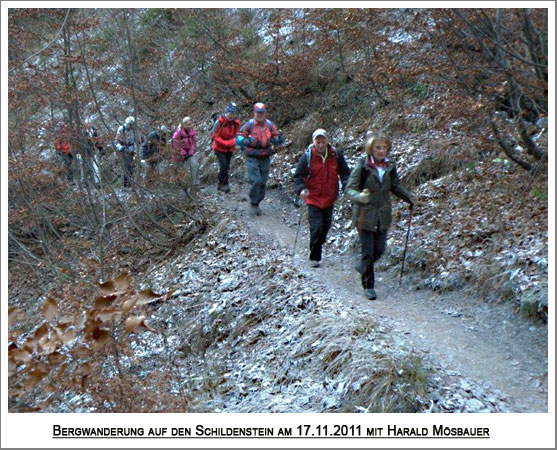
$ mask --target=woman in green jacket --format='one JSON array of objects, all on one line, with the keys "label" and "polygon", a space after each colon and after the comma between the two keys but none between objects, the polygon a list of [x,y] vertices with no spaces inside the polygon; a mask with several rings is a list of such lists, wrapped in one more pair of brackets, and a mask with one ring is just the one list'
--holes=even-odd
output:
[{"label": "woman in green jacket", "polygon": [[385,136],[377,136],[369,138],[365,145],[366,154],[357,164],[351,174],[346,187],[346,195],[354,202],[352,222],[358,229],[361,245],[361,264],[360,269],[362,285],[367,298],[374,301],[377,297],[375,291],[374,263],[379,259],[386,249],[387,233],[390,227],[392,219],[391,204],[391,193],[408,202],[413,209],[414,201],[412,194],[400,184],[395,165],[387,156],[391,149],[391,140]]}]

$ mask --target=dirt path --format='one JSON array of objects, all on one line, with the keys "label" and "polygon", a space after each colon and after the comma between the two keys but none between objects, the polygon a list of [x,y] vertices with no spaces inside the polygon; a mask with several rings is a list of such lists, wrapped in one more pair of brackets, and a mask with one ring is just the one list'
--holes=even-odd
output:
[{"label": "dirt path", "polygon": [[[359,282],[359,275],[354,269],[355,256],[331,255],[331,250],[325,247],[323,265],[318,269],[310,268],[307,262],[308,232],[307,220],[304,216],[297,244],[295,263],[302,272],[329,288],[332,293],[348,302],[356,302],[367,307],[374,318],[388,324],[400,340],[417,349],[427,352],[437,367],[442,368],[450,375],[459,376],[501,391],[507,398],[512,412],[547,412],[547,327],[542,324],[533,324],[513,314],[509,305],[479,304],[472,299],[457,293],[450,293],[439,296],[430,291],[417,291],[406,280],[400,286],[396,275],[390,271],[378,272],[377,286],[378,300],[371,302],[364,297]],[[201,194],[206,200],[213,201],[243,221],[256,237],[271,246],[293,248],[297,228],[294,223],[300,212],[293,205],[283,201],[277,191],[270,191],[261,206],[264,214],[259,217],[248,216],[245,186],[235,186],[232,193],[223,198],[213,186],[202,189]],[[328,237],[334,237],[335,233],[333,229]]]}]

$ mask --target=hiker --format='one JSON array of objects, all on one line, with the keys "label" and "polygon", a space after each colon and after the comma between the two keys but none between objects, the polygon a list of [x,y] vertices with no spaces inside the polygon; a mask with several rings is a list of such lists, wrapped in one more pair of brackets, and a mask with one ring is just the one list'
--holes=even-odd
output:
[{"label": "hiker", "polygon": [[81,130],[80,143],[82,162],[82,173],[83,181],[89,181],[95,184],[99,183],[99,171],[97,163],[97,154],[102,150],[102,146],[98,141],[97,136],[97,132],[94,126],[89,123],[84,123]]},{"label": "hiker", "polygon": [[164,125],[158,126],[160,127],[155,128],[148,134],[146,142],[142,146],[142,158],[147,162],[146,177],[146,184],[152,184],[158,171],[158,165],[162,157],[162,153],[164,153],[164,149],[169,138],[169,129]]},{"label": "hiker", "polygon": [[97,130],[95,126],[90,123],[85,123],[83,130],[83,134],[86,140],[91,153],[92,154],[99,153],[97,154],[104,155],[104,147],[99,139]]},{"label": "hiker", "polygon": [[236,118],[238,113],[238,109],[235,103],[230,103],[226,108],[223,114],[216,120],[212,130],[212,147],[219,163],[220,168],[218,176],[218,184],[217,189],[226,193],[230,193],[229,180],[229,171],[231,159],[236,147],[236,137],[240,128],[240,122]]},{"label": "hiker", "polygon": [[391,149],[391,142],[388,137],[380,135],[375,137],[370,137],[365,144],[366,155],[360,159],[351,174],[346,189],[347,197],[354,202],[352,222],[357,228],[359,233],[361,246],[361,261],[359,270],[361,275],[361,281],[366,297],[374,301],[377,297],[375,289],[374,263],[379,259],[386,249],[387,233],[391,224],[392,217],[391,206],[391,193],[409,203],[412,210],[414,203],[414,199],[411,193],[400,184],[395,165],[387,156]]},{"label": "hiker", "polygon": [[350,174],[350,170],[342,153],[329,144],[327,132],[322,129],[316,129],[312,135],[313,143],[309,145],[304,154],[298,162],[294,176],[295,192],[308,206],[308,218],[310,230],[310,248],[309,259],[312,267],[319,267],[322,257],[322,246],[326,242],[327,234],[331,226],[334,207],[339,191],[339,178],[344,191]]},{"label": "hiker", "polygon": [[126,119],[124,124],[118,128],[116,139],[116,147],[121,158],[123,170],[123,186],[128,188],[133,177],[133,170],[135,150],[135,142],[136,138],[135,133],[135,118],[129,115]]},{"label": "hiker", "polygon": [[274,151],[273,146],[277,147],[282,145],[283,139],[279,134],[277,127],[271,121],[266,118],[267,108],[265,104],[257,102],[254,106],[254,117],[244,124],[241,128],[237,138],[237,144],[242,147],[246,158],[246,164],[249,182],[251,186],[249,194],[250,204],[250,214],[260,216],[262,213],[259,205],[265,196],[265,190],[270,168],[270,158]]},{"label": "hiker", "polygon": [[189,116],[183,117],[183,119],[181,124],[172,136],[172,143],[175,150],[174,157],[174,161],[176,164],[177,171],[182,172],[182,169],[187,165],[189,169],[191,184],[193,189],[197,189],[198,183],[198,169],[197,158],[195,154],[197,145],[196,130],[194,129],[192,120]]},{"label": "hiker", "polygon": [[73,184],[74,180],[72,162],[73,164],[73,158],[70,131],[67,122],[62,122],[58,124],[56,132],[55,147],[58,154],[62,156],[63,161],[66,173],[66,178],[68,182]]}]

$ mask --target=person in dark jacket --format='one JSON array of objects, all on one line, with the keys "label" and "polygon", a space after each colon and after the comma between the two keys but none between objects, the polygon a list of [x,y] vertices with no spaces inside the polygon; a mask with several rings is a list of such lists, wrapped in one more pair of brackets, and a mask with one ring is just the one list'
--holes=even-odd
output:
[{"label": "person in dark jacket", "polygon": [[259,204],[264,199],[266,186],[270,168],[270,160],[275,148],[281,146],[283,141],[275,124],[266,118],[267,108],[265,104],[257,102],[254,106],[254,118],[245,123],[241,128],[236,141],[238,145],[243,148],[246,159],[246,164],[249,182],[251,186],[249,194],[250,202],[250,214],[259,216],[262,214]]},{"label": "person in dark jacket", "polygon": [[236,147],[236,137],[240,128],[240,123],[236,118],[238,113],[238,109],[235,103],[230,103],[226,108],[224,114],[216,120],[212,130],[212,148],[216,156],[220,166],[220,170],[218,176],[218,183],[217,190],[230,193],[229,180],[229,172],[231,159]]},{"label": "person in dark jacket", "polygon": [[312,143],[298,162],[294,177],[296,194],[308,205],[308,216],[310,231],[310,250],[309,259],[312,267],[319,267],[322,257],[322,246],[326,242],[327,234],[331,226],[334,207],[339,191],[339,179],[344,190],[350,174],[350,170],[342,153],[329,144],[327,132],[322,129],[317,129],[312,136]]},{"label": "person in dark jacket", "polygon": [[136,138],[135,131],[135,119],[133,116],[129,116],[123,125],[118,128],[116,139],[116,148],[121,158],[123,170],[123,187],[129,187],[133,178],[134,165],[135,145]]},{"label": "person in dark jacket", "polygon": [[366,297],[374,301],[377,297],[375,290],[374,263],[379,259],[386,249],[387,233],[391,225],[392,218],[391,203],[391,193],[409,203],[412,209],[414,205],[414,199],[411,193],[400,184],[395,164],[387,156],[391,149],[391,140],[385,136],[377,136],[369,138],[365,145],[366,155],[360,159],[350,176],[346,190],[347,197],[354,202],[352,219],[359,232],[361,247],[361,281]]},{"label": "person in dark jacket", "polygon": [[[146,184],[151,185],[156,177],[158,169],[158,164],[162,158],[161,151],[166,145],[170,137],[168,128],[164,125],[160,125],[162,126],[155,128],[148,134],[146,142],[142,146],[142,155],[147,164],[146,177]],[[163,149],[162,153],[164,153]]]}]

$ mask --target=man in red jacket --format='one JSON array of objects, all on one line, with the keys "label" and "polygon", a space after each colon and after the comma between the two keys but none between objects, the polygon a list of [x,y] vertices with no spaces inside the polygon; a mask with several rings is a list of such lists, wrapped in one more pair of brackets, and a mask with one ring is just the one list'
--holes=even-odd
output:
[{"label": "man in red jacket", "polygon": [[339,178],[344,190],[350,174],[350,170],[342,153],[329,144],[327,132],[322,129],[317,129],[312,136],[313,141],[299,161],[294,175],[295,191],[308,206],[308,215],[310,231],[310,253],[309,257],[312,267],[319,267],[322,255],[322,246],[326,242],[327,234],[331,226],[334,206],[339,190]]},{"label": "man in red jacket", "polygon": [[230,103],[226,108],[224,114],[217,119],[212,130],[212,146],[220,166],[220,170],[218,176],[218,183],[217,190],[230,193],[229,180],[229,172],[231,159],[236,147],[236,137],[240,128],[240,123],[236,118],[238,111],[237,107],[235,103]]},{"label": "man in red jacket", "polygon": [[249,192],[250,206],[249,211],[251,215],[261,216],[262,212],[259,205],[265,196],[267,180],[269,176],[271,157],[284,142],[283,138],[280,134],[275,124],[267,119],[267,108],[265,104],[259,102],[254,105],[254,117],[244,124],[239,131],[236,141],[238,145],[242,148],[246,157],[246,166],[248,178],[251,187]]}]

